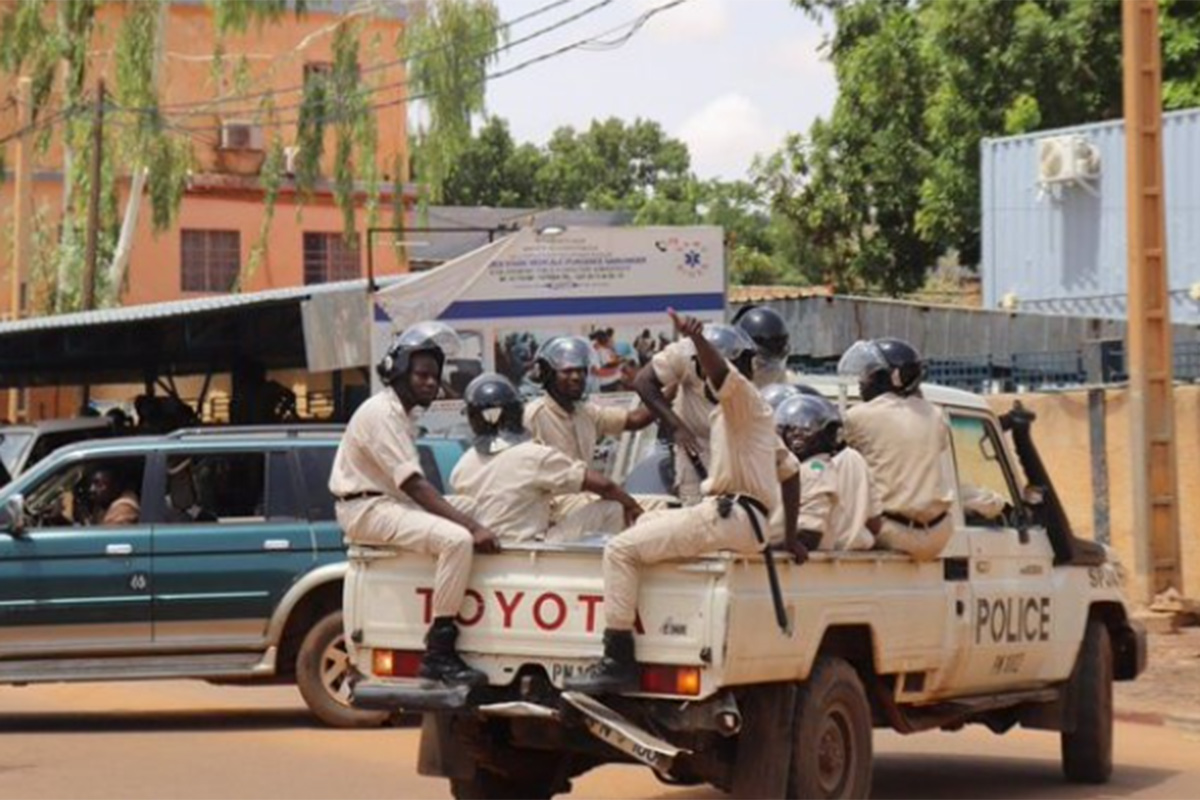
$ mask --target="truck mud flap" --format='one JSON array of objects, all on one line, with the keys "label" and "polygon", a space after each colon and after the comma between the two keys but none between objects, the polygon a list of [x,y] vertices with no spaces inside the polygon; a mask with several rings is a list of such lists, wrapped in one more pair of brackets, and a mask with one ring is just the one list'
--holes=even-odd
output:
[{"label": "truck mud flap", "polygon": [[676,758],[691,751],[676,747],[639,727],[615,711],[589,696],[576,692],[565,691],[561,695],[562,699],[582,715],[585,728],[595,737],[665,776],[669,774]]},{"label": "truck mud flap", "polygon": [[451,687],[419,682],[400,684],[363,681],[352,687],[351,702],[354,707],[370,710],[417,712],[455,711],[465,707],[470,690],[467,686]]}]

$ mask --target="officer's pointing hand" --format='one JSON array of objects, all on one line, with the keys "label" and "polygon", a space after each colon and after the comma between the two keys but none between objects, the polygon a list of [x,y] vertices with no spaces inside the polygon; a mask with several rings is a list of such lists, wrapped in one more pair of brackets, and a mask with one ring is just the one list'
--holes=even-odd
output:
[{"label": "officer's pointing hand", "polygon": [[688,315],[680,315],[672,308],[668,308],[667,312],[673,323],[677,332],[686,337],[693,337],[701,334],[703,330],[703,323],[696,318]]},{"label": "officer's pointing hand", "polygon": [[479,525],[471,531],[474,542],[474,550],[479,553],[492,554],[499,553],[501,549],[499,539],[495,533],[485,526]]}]

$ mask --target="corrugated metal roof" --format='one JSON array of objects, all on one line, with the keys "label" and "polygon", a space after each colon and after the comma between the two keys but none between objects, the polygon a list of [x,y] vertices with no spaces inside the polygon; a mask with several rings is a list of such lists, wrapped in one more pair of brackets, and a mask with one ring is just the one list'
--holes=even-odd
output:
[{"label": "corrugated metal roof", "polygon": [[[301,301],[313,296],[344,292],[366,292],[366,279],[352,280],[296,287],[289,287],[242,294],[214,295],[179,301],[118,307],[66,314],[35,317],[0,323],[0,336],[7,334],[78,327],[110,325],[218,311],[242,307]],[[409,276],[377,277],[376,284],[382,287],[406,280]]]},{"label": "corrugated metal roof", "polygon": [[734,303],[763,302],[767,301],[831,296],[835,293],[828,286],[788,286],[766,285],[729,286],[728,295],[729,302]]}]

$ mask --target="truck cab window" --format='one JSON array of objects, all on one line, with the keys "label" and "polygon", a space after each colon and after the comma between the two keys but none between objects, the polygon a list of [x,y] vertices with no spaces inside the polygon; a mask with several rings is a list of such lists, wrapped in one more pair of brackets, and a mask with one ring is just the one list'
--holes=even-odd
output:
[{"label": "truck cab window", "polygon": [[956,465],[960,500],[967,525],[978,527],[1015,527],[1014,510],[1017,506],[1003,460],[1004,456],[997,431],[989,420],[981,417],[951,414],[952,440]]}]

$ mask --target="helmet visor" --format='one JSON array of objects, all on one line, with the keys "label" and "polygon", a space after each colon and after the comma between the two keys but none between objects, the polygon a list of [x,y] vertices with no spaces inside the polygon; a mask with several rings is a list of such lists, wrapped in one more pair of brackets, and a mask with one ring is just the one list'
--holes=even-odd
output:
[{"label": "helmet visor", "polygon": [[589,342],[581,337],[573,336],[558,336],[546,342],[538,351],[537,358],[546,362],[550,368],[556,371],[571,369],[590,369],[596,360],[594,351]]},{"label": "helmet visor", "polygon": [[393,347],[401,347],[412,350],[433,346],[439,348],[446,359],[457,358],[462,349],[458,334],[449,326],[441,322],[429,320],[413,324],[400,333],[393,342]]},{"label": "helmet visor", "polygon": [[872,374],[880,370],[886,370],[890,367],[884,355],[875,342],[868,340],[860,340],[850,347],[843,355],[839,361],[837,371],[839,376],[849,377],[862,381]]}]

